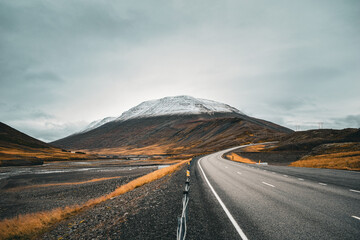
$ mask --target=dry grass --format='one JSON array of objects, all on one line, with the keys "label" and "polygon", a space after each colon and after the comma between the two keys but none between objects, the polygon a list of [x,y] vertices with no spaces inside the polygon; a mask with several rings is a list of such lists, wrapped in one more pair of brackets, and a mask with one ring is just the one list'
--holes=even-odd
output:
[{"label": "dry grass", "polygon": [[233,161],[235,161],[245,163],[251,164],[255,164],[257,163],[247,158],[242,157],[238,155],[235,153],[231,153],[227,155],[227,158]]},{"label": "dry grass", "polygon": [[122,147],[111,148],[95,149],[81,149],[80,151],[91,153],[101,154],[108,155],[159,155],[166,154],[169,148],[170,149],[171,149],[175,146],[171,145],[151,145],[149,146],[140,148]]},{"label": "dry grass", "polygon": [[97,178],[92,179],[90,180],[78,182],[73,182],[55,183],[43,184],[24,186],[11,188],[6,190],[7,191],[18,191],[33,188],[49,187],[58,186],[59,186],[78,185],[83,184],[102,181],[113,179],[122,178],[122,176],[117,176],[115,177]]},{"label": "dry grass", "polygon": [[263,144],[259,145],[256,145],[250,146],[243,148],[239,149],[243,152],[259,152],[265,149],[265,145]]},{"label": "dry grass", "polygon": [[289,166],[298,167],[322,168],[342,169],[349,170],[360,170],[360,151],[354,151],[350,152],[343,152],[324,154],[313,156],[307,156],[297,161],[290,164]]},{"label": "dry grass", "polygon": [[157,170],[134,180],[117,188],[112,192],[101,197],[89,200],[81,205],[76,205],[62,208],[58,208],[53,210],[23,215],[20,215],[14,218],[2,220],[0,223],[0,239],[13,239],[35,238],[36,235],[44,231],[53,224],[63,219],[70,217],[80,211],[130,191],[143,185],[161,178],[179,169],[184,164],[191,160],[186,160],[180,163],[161,169]]}]

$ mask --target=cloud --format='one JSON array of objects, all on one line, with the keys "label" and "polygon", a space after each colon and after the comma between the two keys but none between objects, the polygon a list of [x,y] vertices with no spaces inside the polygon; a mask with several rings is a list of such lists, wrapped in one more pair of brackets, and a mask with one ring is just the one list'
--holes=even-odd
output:
[{"label": "cloud", "polygon": [[349,115],[343,118],[336,118],[332,119],[334,125],[339,126],[337,127],[345,128],[349,127],[354,128],[360,128],[360,114],[356,115]]},{"label": "cloud", "polygon": [[15,104],[9,104],[2,102],[0,104],[0,110],[2,114],[2,120],[4,121],[19,120],[26,120],[30,119],[35,121],[42,120],[54,119],[56,117],[55,116],[36,108],[29,108],[23,105]]},{"label": "cloud", "polygon": [[74,133],[79,131],[79,129],[83,129],[87,124],[86,122],[59,122],[55,120],[49,121],[50,120],[41,121],[37,121],[33,119],[26,120],[18,120],[10,122],[5,123],[9,125],[14,128],[31,136],[41,140],[45,142],[50,142],[70,135]]},{"label": "cloud", "polygon": [[[282,124],[316,122],[357,114],[360,110],[359,88],[360,56],[359,1],[282,1],[270,2],[265,0],[247,1],[236,0],[222,1],[196,1],[160,0],[155,3],[150,1],[39,1],[16,1],[6,0],[0,2],[0,85],[0,121],[15,123],[27,119],[26,131],[44,139],[53,139],[55,133],[61,137],[80,122],[88,122],[109,116],[118,116],[124,111],[143,101],[167,96],[184,94],[225,102],[252,115]],[[348,121],[334,126],[346,128]],[[62,127],[46,127],[51,123]],[[42,123],[38,127],[31,119]],[[47,130],[41,131],[40,126]]]}]

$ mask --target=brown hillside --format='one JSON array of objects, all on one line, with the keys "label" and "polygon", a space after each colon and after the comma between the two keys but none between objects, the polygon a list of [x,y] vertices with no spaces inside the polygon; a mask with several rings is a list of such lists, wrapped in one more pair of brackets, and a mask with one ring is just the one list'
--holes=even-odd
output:
[{"label": "brown hillside", "polygon": [[281,151],[282,150],[290,150],[309,151],[313,149],[313,148],[322,144],[331,143],[354,142],[360,142],[360,129],[350,128],[341,130],[325,129],[312,130],[295,132],[286,136],[282,137],[275,150]]}]

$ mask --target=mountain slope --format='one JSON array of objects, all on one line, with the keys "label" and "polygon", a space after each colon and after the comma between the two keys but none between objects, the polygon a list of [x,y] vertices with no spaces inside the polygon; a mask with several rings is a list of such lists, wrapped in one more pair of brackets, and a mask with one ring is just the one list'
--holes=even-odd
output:
[{"label": "mountain slope", "polygon": [[120,117],[97,128],[84,133],[73,135],[53,142],[54,145],[67,148],[117,154],[143,154],[147,155],[160,154],[180,154],[187,153],[191,154],[208,152],[248,142],[256,142],[276,139],[293,131],[280,126],[260,119],[256,119],[245,115],[238,110],[225,104],[203,99],[197,99],[187,96],[171,97],[145,102],[123,113]]},{"label": "mountain slope", "polygon": [[0,147],[7,147],[11,145],[13,146],[17,145],[18,146],[34,148],[47,149],[53,148],[50,145],[41,141],[31,137],[1,122],[0,123]]}]

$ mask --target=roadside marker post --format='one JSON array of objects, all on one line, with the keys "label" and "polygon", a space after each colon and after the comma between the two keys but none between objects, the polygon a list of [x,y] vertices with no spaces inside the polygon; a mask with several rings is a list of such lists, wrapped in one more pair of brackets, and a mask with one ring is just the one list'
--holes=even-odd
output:
[{"label": "roadside marker post", "polygon": [[183,203],[182,213],[180,217],[178,217],[177,237],[177,240],[185,240],[187,227],[186,228],[187,214],[187,210],[189,199],[190,179],[190,166],[191,166],[190,162],[188,162],[188,167],[186,171],[186,175],[185,188],[183,192],[183,198],[182,205]]}]

